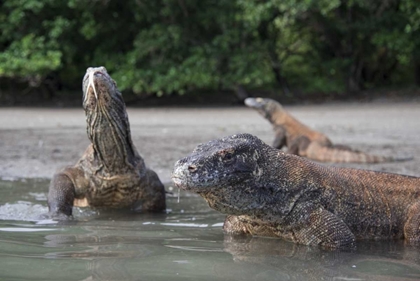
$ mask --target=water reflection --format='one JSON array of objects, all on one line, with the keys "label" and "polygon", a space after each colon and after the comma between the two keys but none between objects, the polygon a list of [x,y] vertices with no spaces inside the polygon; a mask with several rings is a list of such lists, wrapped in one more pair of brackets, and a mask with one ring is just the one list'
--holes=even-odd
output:
[{"label": "water reflection", "polygon": [[[157,221],[152,224],[143,224],[141,219],[137,223],[116,221],[112,224],[102,221],[76,223],[78,234],[68,234],[62,233],[45,235],[44,246],[50,250],[45,253],[45,258],[71,261],[82,260],[85,264],[84,272],[89,275],[82,280],[149,280],[160,280],[170,280],[174,277],[184,278],[195,274],[193,271],[198,262],[202,260],[206,253],[216,252],[220,255],[225,255],[221,246],[222,236],[217,235],[217,240],[213,235],[221,229],[206,228],[211,234],[212,239],[207,239],[209,233],[200,236],[201,228],[182,223],[178,225],[171,223],[176,228],[169,228],[167,224]],[[206,271],[200,270],[200,275]],[[168,219],[167,215],[164,219]]]},{"label": "water reflection", "polygon": [[[225,250],[232,255],[235,263],[247,271],[252,278],[258,280],[263,275],[270,275],[273,280],[420,280],[419,248],[405,245],[402,241],[360,242],[356,250],[348,251],[329,251],[314,247],[302,246],[276,239],[253,237],[239,237],[225,236],[224,243]],[[251,272],[257,267],[260,272],[256,275]]]},{"label": "water reflection", "polygon": [[135,237],[107,236],[91,234],[85,235],[49,235],[45,236],[46,241],[44,245],[49,248],[62,249],[59,251],[50,252],[45,254],[45,258],[51,259],[80,260],[84,261],[84,267],[83,271],[87,276],[83,280],[138,280],[138,276],[133,273],[132,267],[129,262],[131,260],[141,260],[146,259],[153,253],[159,251],[159,247],[139,237]]}]

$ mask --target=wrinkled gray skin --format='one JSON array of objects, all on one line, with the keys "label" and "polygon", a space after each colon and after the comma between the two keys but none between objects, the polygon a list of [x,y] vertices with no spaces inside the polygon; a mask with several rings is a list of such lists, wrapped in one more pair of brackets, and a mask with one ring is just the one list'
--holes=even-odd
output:
[{"label": "wrinkled gray skin", "polygon": [[281,237],[287,240],[306,245],[319,245],[330,248],[353,247],[356,239],[405,239],[411,242],[420,241],[420,178],[372,171],[324,166],[294,155],[284,153],[267,145],[258,138],[248,134],[240,134],[212,141],[198,146],[191,155],[176,162],[172,178],[177,187],[199,194],[207,201],[210,207],[228,215],[224,224],[225,233],[242,234],[247,233],[252,235]]},{"label": "wrinkled gray skin", "polygon": [[147,168],[143,160],[132,143],[128,117],[122,95],[118,90],[115,82],[108,74],[104,66],[95,68],[88,68],[83,79],[83,106],[86,115],[87,129],[87,134],[91,143],[79,161],[73,166],[67,167],[55,174],[50,184],[48,196],[49,216],[58,219],[65,219],[72,215],[72,206],[89,206],[97,208],[130,208],[136,211],[161,211],[165,209],[165,194],[164,187],[155,172]]}]

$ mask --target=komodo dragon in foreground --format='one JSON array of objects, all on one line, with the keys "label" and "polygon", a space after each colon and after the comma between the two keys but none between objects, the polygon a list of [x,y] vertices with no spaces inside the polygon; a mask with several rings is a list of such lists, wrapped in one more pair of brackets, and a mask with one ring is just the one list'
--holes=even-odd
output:
[{"label": "komodo dragon in foreground", "polygon": [[409,160],[412,158],[403,158],[399,159],[395,158],[372,155],[352,149],[344,145],[335,145],[330,141],[328,137],[321,133],[313,130],[301,123],[289,114],[277,101],[266,98],[247,98],[244,103],[249,107],[255,109],[272,124],[275,132],[275,139],[272,146],[279,149],[286,145],[288,149],[288,153],[306,157],[313,160],[324,162],[343,162],[366,163],[376,163],[392,161],[400,161]]},{"label": "komodo dragon in foreground", "polygon": [[210,207],[228,215],[223,226],[226,233],[237,234],[249,233],[253,235],[281,237],[294,242],[307,245],[320,245],[330,248],[352,247],[357,239],[404,239],[410,242],[420,242],[420,178],[395,174],[347,168],[328,167],[291,154],[287,154],[266,144],[256,137],[249,134],[240,134],[216,140],[200,145],[187,157],[176,162],[172,176],[175,185],[182,189],[197,193],[207,201]]},{"label": "komodo dragon in foreground", "polygon": [[90,206],[100,208],[131,208],[136,211],[160,211],[165,209],[165,194],[164,187],[155,172],[146,167],[144,161],[137,151],[132,142],[128,117],[122,95],[118,90],[115,82],[109,75],[104,67],[88,68],[83,79],[83,105],[86,115],[88,139],[92,142],[75,166],[68,167],[55,174],[50,184],[48,196],[49,216],[56,218],[65,218],[72,215],[72,206]]}]

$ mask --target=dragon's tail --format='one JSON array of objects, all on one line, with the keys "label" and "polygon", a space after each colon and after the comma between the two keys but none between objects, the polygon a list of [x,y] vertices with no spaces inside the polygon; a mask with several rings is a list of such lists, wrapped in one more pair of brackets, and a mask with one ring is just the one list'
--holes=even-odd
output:
[{"label": "dragon's tail", "polygon": [[407,161],[412,159],[412,157],[400,158],[389,157],[383,156],[374,155],[355,150],[348,147],[339,145],[325,146],[315,143],[311,143],[308,148],[306,157],[310,159],[322,162],[349,163],[379,163],[388,162],[403,161]]}]

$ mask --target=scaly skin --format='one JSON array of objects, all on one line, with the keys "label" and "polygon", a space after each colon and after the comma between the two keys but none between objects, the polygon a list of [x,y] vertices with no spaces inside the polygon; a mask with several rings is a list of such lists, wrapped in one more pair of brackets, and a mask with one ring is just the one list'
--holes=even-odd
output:
[{"label": "scaly skin", "polygon": [[395,159],[391,157],[385,157],[372,155],[352,149],[344,145],[335,145],[330,141],[328,137],[321,133],[313,130],[301,123],[289,114],[277,101],[266,98],[248,98],[244,101],[247,106],[256,110],[273,125],[273,129],[275,132],[275,139],[273,143],[273,147],[280,149],[284,146],[288,148],[287,152],[314,160],[324,162],[335,162],[376,163],[392,161],[399,161],[408,160],[411,158],[401,159]]},{"label": "scaly skin", "polygon": [[132,142],[128,117],[122,95],[118,90],[116,84],[108,74],[104,67],[88,68],[83,80],[83,105],[86,115],[88,137],[91,143],[77,164],[66,168],[55,174],[50,184],[48,196],[49,216],[56,218],[66,218],[72,215],[72,206],[89,206],[97,208],[130,208],[136,211],[161,211],[165,209],[165,194],[164,187],[155,172],[147,168],[142,158],[138,153]]},{"label": "scaly skin", "polygon": [[223,228],[227,233],[238,234],[248,233],[253,235],[281,237],[294,242],[307,245],[320,245],[331,248],[353,247],[356,239],[405,239],[410,242],[418,242],[420,238],[420,178],[372,171],[324,166],[295,155],[285,153],[266,144],[256,137],[248,134],[242,134],[211,141],[196,148],[191,155],[176,162],[172,178],[177,187],[199,194],[207,201],[210,207],[227,215]]}]

